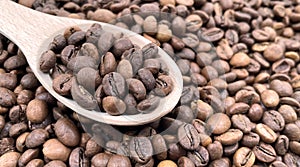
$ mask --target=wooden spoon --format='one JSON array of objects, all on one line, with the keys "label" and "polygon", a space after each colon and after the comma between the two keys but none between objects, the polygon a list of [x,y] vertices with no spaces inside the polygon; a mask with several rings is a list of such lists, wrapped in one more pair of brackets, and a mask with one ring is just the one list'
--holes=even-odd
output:
[{"label": "wooden spoon", "polygon": [[67,28],[71,26],[77,25],[84,30],[86,30],[94,23],[101,24],[104,30],[111,32],[121,32],[127,36],[133,43],[142,47],[150,42],[150,41],[139,35],[128,30],[120,28],[116,26],[105,23],[92,21],[66,18],[48,15],[22,6],[9,0],[0,0],[0,33],[4,35],[16,44],[23,52],[33,72],[42,85],[58,100],[68,107],[76,112],[80,115],[94,120],[100,122],[115,125],[120,125],[131,126],[144,124],[155,121],[170,112],[175,106],[180,98],[182,91],[182,78],[181,73],[174,61],[163,50],[159,48],[159,53],[164,62],[166,62],[169,69],[169,75],[173,78],[174,87],[173,91],[167,96],[161,99],[158,107],[152,112],[145,114],[128,115],[112,116],[104,112],[89,111],[81,107],[73,100],[63,97],[55,92],[52,87],[52,80],[49,75],[44,73],[39,70],[39,60],[42,52],[46,51],[48,46],[56,35],[61,34]]}]

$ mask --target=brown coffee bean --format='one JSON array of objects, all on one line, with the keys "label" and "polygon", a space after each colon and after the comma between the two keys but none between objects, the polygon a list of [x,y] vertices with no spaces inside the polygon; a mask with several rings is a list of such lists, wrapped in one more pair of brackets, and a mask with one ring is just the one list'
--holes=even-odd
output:
[{"label": "brown coffee bean", "polygon": [[155,136],[154,134],[151,140],[153,148],[153,149],[155,156],[158,160],[162,160],[167,159],[167,145],[164,139],[161,135],[157,134]]},{"label": "brown coffee bean", "polygon": [[85,34],[87,34],[83,31],[77,31],[72,34],[70,36],[67,40],[67,43],[70,45],[77,45],[81,43],[85,40]]},{"label": "brown coffee bean", "polygon": [[[150,160],[151,157],[153,153],[153,150],[151,142],[148,138],[144,137],[134,137],[130,142],[129,149],[130,147],[130,153],[133,159],[141,163],[145,163]],[[144,146],[142,147],[138,147],[142,145]]]},{"label": "brown coffee bean", "polygon": [[224,35],[224,31],[218,28],[211,28],[207,30],[202,33],[201,34],[202,37],[206,40],[210,42],[214,42],[220,40]]},{"label": "brown coffee bean", "polygon": [[16,74],[8,73],[2,73],[4,74],[0,74],[0,87],[2,87],[12,90],[16,88],[17,84],[17,76]]},{"label": "brown coffee bean", "polygon": [[42,129],[36,129],[29,133],[25,139],[25,144],[27,148],[35,148],[45,143],[45,141],[49,138],[49,134],[46,130]]},{"label": "brown coffee bean", "polygon": [[42,72],[48,72],[53,68],[54,68],[56,61],[56,57],[55,53],[51,50],[49,50],[45,52],[41,55],[40,62],[40,68]]},{"label": "brown coffee bean", "polygon": [[258,144],[260,145],[254,147],[253,150],[252,150],[256,157],[259,161],[269,163],[275,160],[276,158],[276,153],[274,149],[271,145],[263,143]]},{"label": "brown coffee bean", "polygon": [[87,167],[89,166],[89,161],[87,157],[86,157],[84,153],[84,149],[80,147],[75,148],[70,154],[69,161],[70,166],[74,167],[78,166]]},{"label": "brown coffee bean", "polygon": [[98,135],[96,140],[96,138],[92,138],[88,140],[85,146],[85,149],[84,153],[88,158],[92,157],[103,150],[101,146],[99,145],[103,145],[102,140]]},{"label": "brown coffee bean", "polygon": [[27,124],[23,122],[18,123],[14,124],[10,127],[9,132],[9,136],[12,137],[16,137],[18,136],[27,130],[28,128]]},{"label": "brown coffee bean", "polygon": [[56,135],[60,142],[62,142],[64,145],[72,147],[78,145],[80,141],[79,142],[80,136],[79,132],[78,130],[74,123],[70,120],[66,118],[61,118],[55,123],[54,128],[54,130]]},{"label": "brown coffee bean", "polygon": [[289,123],[288,125],[287,123],[283,131],[283,133],[292,141],[300,141],[300,137],[299,136],[300,132],[300,128],[298,126],[293,123]]},{"label": "brown coffee bean", "polygon": [[133,73],[133,68],[129,60],[123,59],[119,62],[119,63],[117,67],[116,72],[120,73],[125,79],[127,79],[132,78],[134,74]]},{"label": "brown coffee bean", "polygon": [[241,140],[243,136],[243,132],[241,130],[237,129],[229,129],[228,131],[224,133],[219,136],[215,137],[215,141],[216,140],[220,142],[224,145],[234,145],[232,144],[236,143]]},{"label": "brown coffee bean", "polygon": [[23,167],[25,167],[26,164],[28,164],[28,162],[38,157],[39,153],[39,149],[29,149],[25,151],[20,157],[18,161],[18,166]]},{"label": "brown coffee bean", "polygon": [[276,44],[272,44],[270,45],[265,49],[263,54],[265,58],[269,61],[273,62],[279,60],[281,57],[282,59],[283,53],[284,51],[280,45]]},{"label": "brown coffee bean", "polygon": [[17,152],[15,152],[11,151],[13,152],[8,152],[4,154],[0,157],[0,163],[2,166],[9,167],[17,166],[18,164],[18,160],[21,154]]},{"label": "brown coffee bean", "polygon": [[208,152],[210,156],[210,160],[214,160],[219,159],[222,157],[223,153],[223,148],[221,143],[217,141],[214,141],[214,142],[208,145],[207,148]]},{"label": "brown coffee bean", "polygon": [[178,166],[179,167],[195,167],[194,163],[188,158],[184,156],[183,156],[179,158],[177,162]]},{"label": "brown coffee bean", "polygon": [[51,161],[44,166],[45,167],[67,167],[67,166],[63,161],[59,160],[55,160]]},{"label": "brown coffee bean", "polygon": [[107,166],[107,164],[109,160],[112,155],[111,154],[103,153],[99,153],[94,156],[93,157],[91,160],[91,165],[97,166],[98,167]]},{"label": "brown coffee bean", "polygon": [[56,139],[50,139],[45,142],[43,146],[43,150],[42,150],[44,155],[48,158],[52,160],[60,160],[66,162],[68,158],[70,153],[71,153],[71,150],[65,146],[60,142]]},{"label": "brown coffee bean", "polygon": [[271,90],[266,90],[262,92],[261,97],[263,104],[267,107],[276,107],[279,103],[279,97],[277,93],[275,91]]},{"label": "brown coffee bean", "polygon": [[233,164],[237,166],[242,166],[249,167],[253,166],[256,159],[255,155],[249,148],[245,147],[242,147],[238,149],[235,153],[233,157]]},{"label": "brown coffee bean", "polygon": [[45,101],[37,100],[39,99],[35,99],[31,101],[28,104],[26,111],[26,115],[27,119],[33,123],[40,123],[45,120],[48,115],[48,107]]},{"label": "brown coffee bean", "polygon": [[195,149],[199,146],[200,142],[200,138],[196,129],[190,124],[183,124],[183,125],[179,127],[177,135],[178,135],[179,142],[183,148],[190,150],[194,150]]},{"label": "brown coffee bean", "polygon": [[17,56],[12,56],[10,57],[6,60],[5,61],[3,65],[4,68],[9,71],[16,69],[17,69],[26,65],[27,64],[26,60],[24,56],[20,56],[16,55]]},{"label": "brown coffee bean", "polygon": [[273,130],[275,131],[279,131],[283,130],[285,123],[284,117],[278,112],[274,110],[268,110],[270,111],[265,111],[262,118],[262,122],[267,125]]},{"label": "brown coffee bean", "polygon": [[172,162],[174,161],[168,160],[164,160],[160,162],[157,166],[158,167],[177,167],[176,163]]},{"label": "brown coffee bean", "polygon": [[33,159],[27,163],[26,167],[43,167],[44,165],[44,161],[40,159]]},{"label": "brown coffee bean", "polygon": [[219,167],[220,166],[229,167],[231,163],[229,159],[227,158],[220,158],[222,159],[218,159],[213,161],[209,164],[209,167]]},{"label": "brown coffee bean", "polygon": [[125,80],[121,74],[114,72],[112,72],[105,75],[102,81],[103,86],[103,90],[105,93],[107,95],[120,97],[124,97],[124,96],[126,93],[126,84]]},{"label": "brown coffee bean", "polygon": [[271,89],[277,92],[279,96],[291,96],[292,92],[293,94],[293,89],[290,83],[286,82],[287,81],[282,81],[275,79],[276,80],[272,80],[270,84],[270,89]]},{"label": "brown coffee bean", "polygon": [[277,140],[275,144],[275,148],[274,146],[275,149],[277,154],[281,155],[285,155],[287,152],[289,148],[289,139],[288,137],[284,135],[280,135]]},{"label": "brown coffee bean", "polygon": [[276,133],[268,126],[264,124],[260,123],[258,124],[257,124],[255,129],[257,134],[258,134],[263,141],[267,143],[272,143],[276,141],[277,137]]},{"label": "brown coffee bean", "polygon": [[283,117],[286,123],[291,123],[297,120],[297,114],[293,108],[294,107],[292,107],[288,105],[281,105],[278,110],[279,112]]},{"label": "brown coffee bean", "polygon": [[73,78],[72,80],[72,75],[70,74],[62,74],[54,78],[52,88],[53,86],[53,88],[58,94],[63,95],[65,96],[70,95],[71,85]]},{"label": "brown coffee bean", "polygon": [[82,107],[86,109],[91,110],[95,109],[97,106],[97,102],[93,95],[89,93],[87,89],[86,89],[82,86],[77,83],[76,79],[72,79],[71,88],[71,94],[73,99]]},{"label": "brown coffee bean", "polygon": [[170,143],[168,146],[168,158],[170,158],[172,160],[178,160],[179,158],[180,157],[186,155],[186,150],[183,148],[182,147],[179,143]]},{"label": "brown coffee bean", "polygon": [[241,142],[244,146],[251,148],[259,144],[260,139],[259,135],[253,132],[248,133],[250,134],[245,134],[242,139]]},{"label": "brown coffee bean", "polygon": [[16,96],[13,92],[6,88],[2,87],[0,87],[0,105],[4,107],[10,107],[14,105],[15,103],[16,105],[17,100]]},{"label": "brown coffee bean", "polygon": [[206,123],[208,129],[214,134],[221,134],[225,132],[230,128],[231,124],[231,122],[229,118],[226,114],[220,113],[215,113],[217,114],[213,114],[207,121],[207,125]]},{"label": "brown coffee bean", "polygon": [[160,102],[160,98],[157,96],[149,96],[149,97],[142,101],[137,104],[137,108],[139,112],[146,113],[148,113],[154,110],[158,106]]},{"label": "brown coffee bean", "polygon": [[112,115],[118,115],[123,114],[126,110],[126,104],[120,99],[114,96],[108,96],[104,98],[102,102],[103,109],[109,114]]},{"label": "brown coffee bean", "polygon": [[131,78],[126,80],[127,86],[128,84],[129,91],[136,99],[136,100],[140,101],[145,99],[146,97],[146,89],[144,85],[140,80]]},{"label": "brown coffee bean", "polygon": [[82,86],[90,92],[94,92],[96,88],[101,82],[101,78],[98,71],[94,70],[95,69],[88,67],[84,67],[86,68],[82,68],[76,75],[76,77],[78,84]]},{"label": "brown coffee bean", "polygon": [[251,125],[250,127],[251,122],[247,116],[240,114],[235,114],[237,115],[233,115],[231,118],[231,120],[233,127],[240,129],[243,133],[249,133],[251,130]]},{"label": "brown coffee bean", "polygon": [[159,96],[167,96],[173,89],[173,81],[171,77],[167,75],[160,75],[156,80],[156,86],[154,90],[155,94],[157,94]]},{"label": "brown coffee bean", "polygon": [[250,64],[250,60],[251,60],[248,55],[242,52],[241,52],[234,54],[230,61],[230,64],[235,67],[241,67],[246,66]]},{"label": "brown coffee bean", "polygon": [[197,147],[194,151],[192,151],[188,152],[187,154],[188,158],[189,158],[194,162],[195,166],[206,166],[208,164],[209,160],[209,154],[206,148],[202,146]]}]

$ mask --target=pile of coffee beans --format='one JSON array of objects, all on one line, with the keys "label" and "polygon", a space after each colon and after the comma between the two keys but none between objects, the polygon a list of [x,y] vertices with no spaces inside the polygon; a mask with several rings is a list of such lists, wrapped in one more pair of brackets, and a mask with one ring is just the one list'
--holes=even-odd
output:
[{"label": "pile of coffee beans", "polygon": [[[18,0],[18,3],[42,12],[65,17],[87,19],[109,22],[139,33],[164,49],[176,62],[183,76],[184,88],[180,101],[171,113],[152,123],[133,127],[117,127],[95,122],[79,116],[56,100],[39,84],[28,66],[24,57],[15,44],[1,36],[0,44],[0,164],[7,167],[14,166],[41,166],[52,167],[79,166],[110,167],[115,166],[134,167],[196,167],[200,166],[221,167],[239,166],[250,167],[262,167],[266,166],[281,167],[292,167],[300,166],[300,59],[299,53],[300,41],[300,6],[297,0],[186,0],[124,0],[120,1],[92,0]],[[63,72],[67,68],[58,68]],[[170,14],[158,13],[165,12]]]},{"label": "pile of coffee beans", "polygon": [[89,110],[95,110],[93,109],[103,110],[111,115],[120,115],[126,112],[127,114],[146,113],[153,111],[158,106],[160,98],[168,95],[173,89],[173,83],[172,79],[168,74],[168,68],[163,60],[159,59],[158,48],[155,44],[149,43],[141,48],[133,43],[128,37],[124,37],[120,32],[113,33],[103,30],[100,24],[94,24],[86,31],[82,30],[76,26],[66,29],[63,34],[57,35],[51,43],[48,50],[41,55],[40,62],[40,68],[43,72],[50,73],[53,80],[53,89],[59,94],[65,96],[70,96],[82,107]]}]

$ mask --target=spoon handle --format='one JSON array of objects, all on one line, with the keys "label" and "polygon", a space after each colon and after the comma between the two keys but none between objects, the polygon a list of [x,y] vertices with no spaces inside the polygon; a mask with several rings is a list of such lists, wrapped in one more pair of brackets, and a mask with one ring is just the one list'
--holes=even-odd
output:
[{"label": "spoon handle", "polygon": [[47,39],[53,37],[54,33],[67,27],[75,24],[75,19],[66,19],[61,17],[57,17],[42,13],[28,8],[20,5],[10,0],[0,0],[0,32],[12,41],[19,46],[25,55],[36,55],[31,53],[33,53],[39,50],[41,45]]}]

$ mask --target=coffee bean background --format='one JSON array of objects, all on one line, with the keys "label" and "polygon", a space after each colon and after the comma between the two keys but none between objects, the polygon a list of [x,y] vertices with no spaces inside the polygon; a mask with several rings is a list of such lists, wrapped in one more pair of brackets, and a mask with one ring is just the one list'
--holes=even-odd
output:
[{"label": "coffee bean background", "polygon": [[[0,166],[7,166],[96,166],[138,166],[183,167],[206,166],[216,167],[223,166],[300,166],[300,123],[299,119],[300,95],[300,67],[299,62],[300,32],[300,6],[298,1],[251,0],[247,1],[235,0],[125,0],[121,1],[89,0],[19,0],[18,3],[45,13],[66,17],[96,20],[106,22],[122,17],[115,24],[141,33],[147,38],[164,49],[176,61],[183,75],[184,89],[178,106],[168,115],[153,123],[136,127],[114,127],[94,122],[79,116],[54,99],[37,81],[27,64],[26,60],[16,45],[4,37],[0,36]],[[58,36],[52,48],[58,47],[65,42]],[[82,34],[78,33],[73,37],[67,42],[76,43]],[[61,56],[68,60],[67,54],[74,48],[69,47]],[[53,53],[49,52],[44,58],[53,61]],[[130,18],[124,15],[136,12],[143,12]],[[159,14],[158,12],[174,13],[174,17]],[[72,32],[77,30],[71,29],[63,35],[71,37]],[[55,67],[67,75],[66,67]],[[69,88],[66,84],[61,91],[67,92]],[[132,97],[127,97],[127,102],[131,102]],[[93,131],[84,131],[82,126]],[[158,15],[164,18],[158,20]],[[49,70],[47,66],[43,70]],[[94,40],[92,35],[90,41]]]}]

